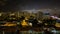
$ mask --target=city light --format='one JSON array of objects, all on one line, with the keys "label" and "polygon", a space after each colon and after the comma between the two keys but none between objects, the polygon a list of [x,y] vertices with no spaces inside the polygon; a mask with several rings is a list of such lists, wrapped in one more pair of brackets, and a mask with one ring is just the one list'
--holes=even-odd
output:
[{"label": "city light", "polygon": [[0,16],[2,16],[2,13],[0,13]]},{"label": "city light", "polygon": [[10,13],[10,16],[15,15],[13,12],[11,15]]},{"label": "city light", "polygon": [[28,26],[27,21],[26,23],[24,19],[23,22],[20,24],[24,27]]}]

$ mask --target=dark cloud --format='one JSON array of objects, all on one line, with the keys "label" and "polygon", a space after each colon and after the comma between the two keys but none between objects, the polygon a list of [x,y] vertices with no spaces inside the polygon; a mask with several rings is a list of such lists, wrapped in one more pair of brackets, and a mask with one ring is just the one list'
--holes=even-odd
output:
[{"label": "dark cloud", "polygon": [[15,11],[23,9],[31,9],[35,8],[35,9],[48,8],[60,8],[60,4],[59,0],[0,0],[0,2],[1,6],[0,4],[0,10],[5,11]]}]

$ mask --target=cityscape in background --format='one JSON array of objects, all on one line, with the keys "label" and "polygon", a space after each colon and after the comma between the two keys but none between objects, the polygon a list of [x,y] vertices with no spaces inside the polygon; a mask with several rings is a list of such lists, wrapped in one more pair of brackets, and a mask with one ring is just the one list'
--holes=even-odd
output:
[{"label": "cityscape in background", "polygon": [[60,1],[58,0],[0,0],[0,34],[60,34]]}]

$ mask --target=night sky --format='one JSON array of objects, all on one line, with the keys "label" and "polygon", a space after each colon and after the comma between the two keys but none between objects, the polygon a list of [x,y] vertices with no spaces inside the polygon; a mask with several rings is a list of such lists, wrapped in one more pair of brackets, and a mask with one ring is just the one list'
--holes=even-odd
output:
[{"label": "night sky", "polygon": [[58,0],[0,0],[0,11],[17,11],[22,10],[26,10],[37,9],[35,10],[40,9],[45,9],[49,8],[53,9],[56,8],[60,9],[60,1]]}]

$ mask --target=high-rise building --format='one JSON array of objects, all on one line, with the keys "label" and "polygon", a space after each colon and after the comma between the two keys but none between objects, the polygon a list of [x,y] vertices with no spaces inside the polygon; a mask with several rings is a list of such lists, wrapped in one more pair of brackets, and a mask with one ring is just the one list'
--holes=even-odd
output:
[{"label": "high-rise building", "polygon": [[43,17],[43,12],[39,11],[37,12],[37,16],[36,16],[38,20],[41,20]]}]

